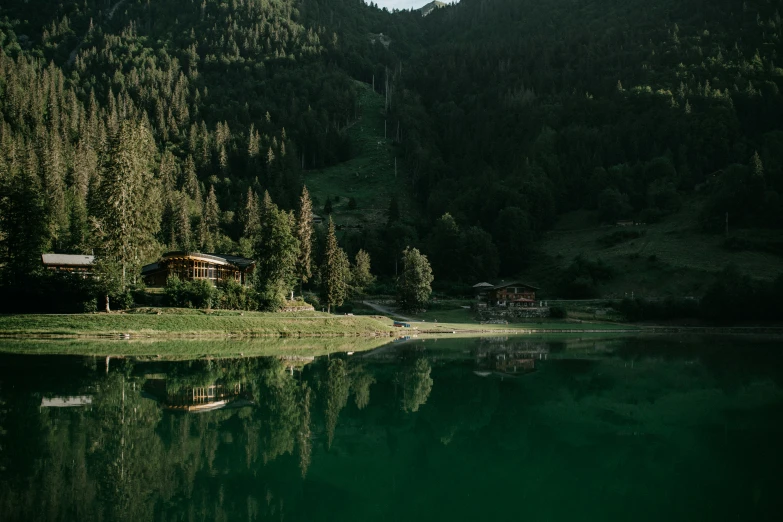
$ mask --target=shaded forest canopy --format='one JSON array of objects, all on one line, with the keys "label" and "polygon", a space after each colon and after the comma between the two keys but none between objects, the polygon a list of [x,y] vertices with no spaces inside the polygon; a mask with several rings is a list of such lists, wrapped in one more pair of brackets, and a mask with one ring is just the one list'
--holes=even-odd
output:
[{"label": "shaded forest canopy", "polygon": [[[605,224],[628,219],[652,224],[698,199],[700,228],[705,234],[723,233],[727,213],[734,228],[783,228],[783,122],[781,16],[777,3],[760,0],[593,0],[465,0],[429,13],[383,11],[358,0],[104,1],[42,2],[12,2],[0,7],[0,183],[3,187],[2,264],[31,265],[41,251],[100,254],[101,240],[95,229],[108,157],[125,121],[139,122],[151,131],[150,178],[145,182],[154,242],[140,255],[149,262],[165,250],[184,249],[252,255],[248,208],[266,191],[282,210],[295,210],[305,177],[356,154],[345,130],[362,117],[356,80],[369,84],[384,98],[384,113],[401,162],[400,197],[415,201],[416,212],[404,213],[390,200],[388,222],[373,228],[342,233],[340,237],[351,259],[360,248],[370,253],[381,276],[394,276],[397,260],[406,246],[417,246],[430,258],[435,278],[466,283],[522,273],[542,236],[565,211],[590,210]],[[37,215],[34,224],[14,217],[14,198]],[[367,36],[382,33],[392,41],[387,48]],[[317,250],[324,244],[324,231],[315,233]]]}]

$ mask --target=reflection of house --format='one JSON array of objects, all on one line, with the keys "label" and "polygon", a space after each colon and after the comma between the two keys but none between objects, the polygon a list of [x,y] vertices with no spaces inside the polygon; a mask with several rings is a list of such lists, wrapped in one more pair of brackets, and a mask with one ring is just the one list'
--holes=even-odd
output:
[{"label": "reflection of house", "polygon": [[483,359],[479,361],[478,368],[474,373],[482,377],[494,374],[515,377],[531,373],[536,371],[534,358],[526,357],[522,354],[506,353],[495,353],[489,352]]},{"label": "reflection of house", "polygon": [[174,411],[193,412],[209,411],[223,408],[227,406],[245,406],[251,404],[249,392],[247,385],[241,383],[227,384],[214,383],[201,386],[184,386],[174,390],[169,390],[165,379],[151,379],[146,382],[143,390],[160,402],[165,409]]},{"label": "reflection of house", "polygon": [[244,285],[248,283],[248,277],[255,267],[255,261],[238,256],[219,254],[207,254],[176,251],[164,254],[158,262],[143,266],[142,275],[147,285],[152,286],[164,286],[168,277],[175,275],[184,280],[206,279],[214,284],[219,281],[232,279]]},{"label": "reflection of house", "polygon": [[88,255],[51,254],[42,254],[42,261],[43,265],[46,269],[61,272],[77,273],[87,275],[91,274],[94,262],[94,255]]}]

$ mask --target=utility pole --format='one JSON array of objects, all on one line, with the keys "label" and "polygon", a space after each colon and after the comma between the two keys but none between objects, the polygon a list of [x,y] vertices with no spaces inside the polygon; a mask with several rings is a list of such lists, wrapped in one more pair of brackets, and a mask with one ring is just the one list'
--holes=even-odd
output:
[{"label": "utility pole", "polygon": [[385,119],[384,124],[384,139],[387,139],[387,122]]}]

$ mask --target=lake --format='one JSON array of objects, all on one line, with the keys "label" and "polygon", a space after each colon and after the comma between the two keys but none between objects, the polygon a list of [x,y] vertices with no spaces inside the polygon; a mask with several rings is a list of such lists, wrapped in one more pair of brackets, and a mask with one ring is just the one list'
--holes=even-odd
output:
[{"label": "lake", "polygon": [[0,355],[0,521],[51,520],[220,521],[247,520],[326,521],[494,520],[695,521],[780,520],[783,502],[783,341],[770,338],[654,336],[642,337],[526,337],[410,340],[371,349],[310,356],[300,350],[281,357],[230,357],[175,361],[152,355],[107,359],[102,356]]}]

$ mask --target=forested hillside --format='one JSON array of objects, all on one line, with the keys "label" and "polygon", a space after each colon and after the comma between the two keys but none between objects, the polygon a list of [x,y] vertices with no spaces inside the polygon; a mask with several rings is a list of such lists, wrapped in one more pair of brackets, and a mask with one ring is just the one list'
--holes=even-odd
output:
[{"label": "forested hillside", "polygon": [[[592,0],[466,0],[430,12],[404,11],[391,13],[356,0],[109,1],[93,0],[71,3],[42,0],[38,2],[6,2],[0,9],[0,166],[3,275],[7,283],[39,268],[40,252],[101,253],[111,235],[105,209],[113,166],[124,153],[134,157],[139,175],[124,188],[141,195],[132,226],[149,239],[133,252],[132,269],[172,249],[256,255],[263,195],[286,211],[296,209],[304,180],[362,154],[348,131],[363,118],[358,79],[382,95],[385,136],[392,141],[399,161],[398,201],[391,197],[385,222],[339,235],[351,258],[361,248],[370,253],[381,276],[394,276],[403,247],[416,245],[429,255],[437,279],[471,284],[498,276],[513,277],[527,271],[544,233],[565,213],[581,209],[607,225],[623,219],[653,224],[698,201],[696,226],[701,234],[724,234],[727,213],[733,230],[783,228],[783,116],[780,5],[766,0]],[[347,196],[346,187],[319,190]],[[316,248],[324,243],[323,231],[316,234]]]},{"label": "forested hillside", "polygon": [[775,228],[783,227],[783,208],[779,196],[783,187],[783,134],[780,129],[783,101],[779,93],[783,70],[776,65],[781,47],[780,13],[776,2],[624,1],[464,1],[425,18],[431,34],[427,50],[405,68],[406,91],[398,90],[403,107],[397,106],[406,128],[417,127],[419,140],[405,142],[418,197],[434,221],[448,210],[461,224],[479,224],[500,248],[501,273],[513,274],[525,252],[508,256],[510,245],[528,245],[563,212],[579,208],[596,210],[604,223],[628,218],[649,223],[677,210],[692,194],[709,195],[700,217],[704,232],[722,231],[727,211],[733,226]]}]

